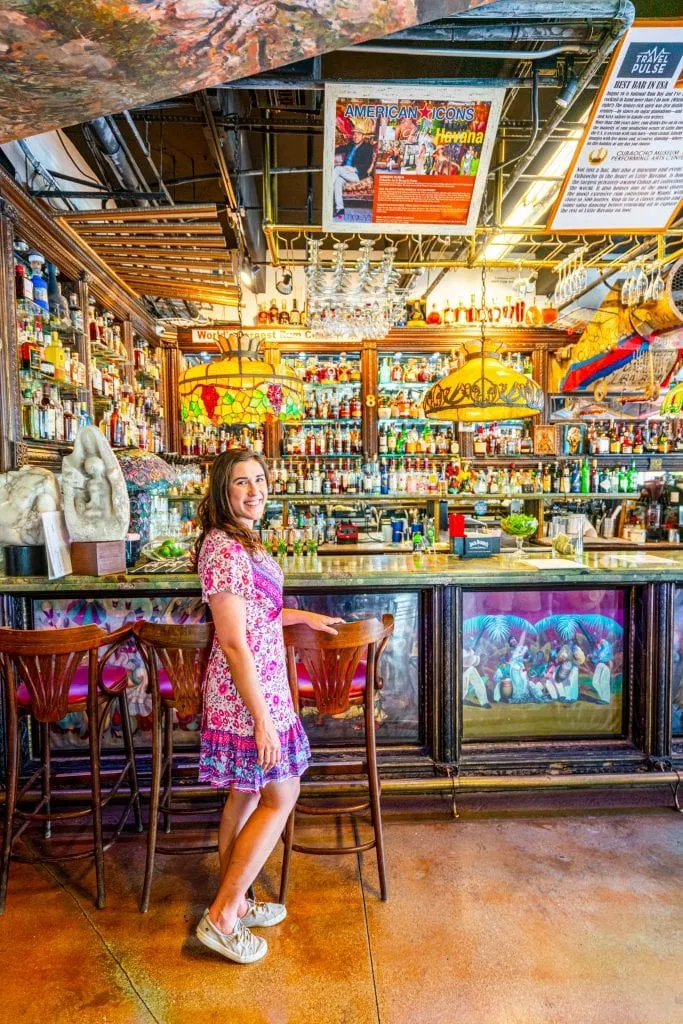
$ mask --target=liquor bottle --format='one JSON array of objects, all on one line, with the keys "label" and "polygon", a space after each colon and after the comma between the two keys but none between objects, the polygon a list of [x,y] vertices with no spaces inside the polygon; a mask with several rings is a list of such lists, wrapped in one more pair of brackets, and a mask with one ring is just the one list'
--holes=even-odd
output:
[{"label": "liquor bottle", "polygon": [[580,492],[584,494],[589,494],[591,489],[590,482],[590,470],[587,458],[585,456],[581,464],[580,476]]},{"label": "liquor bottle", "polygon": [[543,468],[541,484],[543,493],[551,493],[552,487],[552,480],[550,472],[550,468],[547,462]]},{"label": "liquor bottle", "polygon": [[404,376],[404,372],[399,358],[395,355],[391,371],[391,382],[403,382]]},{"label": "liquor bottle", "polygon": [[621,453],[630,455],[633,451],[633,435],[627,424],[623,424],[621,438]]},{"label": "liquor bottle", "polygon": [[290,316],[287,307],[286,300],[283,299],[282,302],[281,309],[278,315],[278,321],[277,321],[279,325],[289,325],[290,321]]},{"label": "liquor bottle", "polygon": [[289,315],[289,321],[291,325],[297,326],[301,325],[301,312],[299,311],[296,298],[294,298],[292,302],[292,309]]},{"label": "liquor bottle", "polygon": [[616,423],[613,423],[610,432],[610,454],[621,454],[621,444],[619,432]]},{"label": "liquor bottle", "polygon": [[474,323],[476,320],[478,311],[476,301],[476,295],[472,292],[470,304],[466,311],[466,319],[468,323]]},{"label": "liquor bottle", "polygon": [[670,439],[666,425],[662,422],[658,442],[657,449],[660,454],[669,454],[671,447]]},{"label": "liquor bottle", "polygon": [[628,493],[635,493],[638,487],[637,472],[635,460],[632,460],[631,464],[627,472],[626,488]]},{"label": "liquor bottle", "polygon": [[528,430],[525,430],[520,442],[520,454],[533,454],[533,442],[530,434]]},{"label": "liquor bottle", "polygon": [[433,303],[431,310],[427,317],[427,324],[432,325],[439,325],[443,322],[440,314],[438,311],[436,303]]},{"label": "liquor bottle", "polygon": [[484,432],[483,426],[479,425],[479,426],[473,440],[473,451],[475,456],[485,456],[487,453],[487,441]]},{"label": "liquor bottle", "polygon": [[33,301],[33,285],[31,279],[26,273],[26,269],[23,264],[18,262],[15,266],[15,287],[17,299],[22,302],[29,303]]},{"label": "liquor bottle", "polygon": [[566,494],[571,493],[571,483],[570,472],[568,463],[565,463],[562,470],[560,481],[559,493]]},{"label": "liquor bottle", "polygon": [[49,313],[49,308],[47,282],[43,275],[44,258],[36,251],[29,253],[28,260],[31,270],[31,281],[33,288],[33,302],[47,313]]},{"label": "liquor bottle", "polygon": [[443,316],[443,325],[452,325],[455,321],[455,317],[454,312],[451,308],[449,300],[447,300],[446,305],[444,309]]},{"label": "liquor bottle", "polygon": [[597,460],[593,459],[592,461],[590,477],[590,491],[596,494],[599,490],[599,474]]},{"label": "liquor bottle", "polygon": [[617,489],[618,493],[626,493],[628,489],[628,479],[626,467],[622,465],[619,467],[617,475]]},{"label": "liquor bottle", "polygon": [[279,312],[276,299],[277,298],[273,297],[269,309],[269,323],[272,325],[277,325],[279,322]]},{"label": "liquor bottle", "polygon": [[270,319],[266,302],[261,302],[259,305],[259,309],[257,317],[257,325],[261,326],[270,324]]}]

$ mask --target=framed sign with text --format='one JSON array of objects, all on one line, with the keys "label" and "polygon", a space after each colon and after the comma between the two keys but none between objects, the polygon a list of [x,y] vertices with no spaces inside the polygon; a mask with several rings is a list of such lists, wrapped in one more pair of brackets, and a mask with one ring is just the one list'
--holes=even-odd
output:
[{"label": "framed sign with text", "polygon": [[683,201],[683,20],[636,22],[623,38],[614,54],[583,135],[548,223],[548,230],[587,233],[609,231],[664,231],[674,221]]},{"label": "framed sign with text", "polygon": [[325,86],[325,110],[323,224],[325,231],[380,234],[406,231],[460,235],[472,234],[476,225],[505,92],[504,88],[455,87],[441,92],[407,84],[389,86],[342,84]]}]

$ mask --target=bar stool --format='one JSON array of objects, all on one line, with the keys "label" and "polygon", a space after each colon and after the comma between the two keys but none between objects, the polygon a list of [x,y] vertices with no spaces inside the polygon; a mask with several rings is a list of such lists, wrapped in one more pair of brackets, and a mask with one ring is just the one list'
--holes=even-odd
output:
[{"label": "bar stool", "polygon": [[215,843],[200,845],[158,845],[158,814],[163,816],[165,833],[170,832],[172,815],[196,815],[222,809],[222,806],[196,808],[179,806],[172,802],[173,762],[173,714],[194,715],[200,712],[202,705],[202,685],[213,641],[214,628],[212,623],[183,625],[155,624],[140,620],[133,627],[147,668],[152,702],[152,772],[150,794],[146,866],[140,905],[141,913],[148,910],[156,854],[169,855],[184,855],[216,852],[218,848]]},{"label": "bar stool", "polygon": [[[120,834],[133,808],[137,831],[143,831],[131,725],[126,697],[127,673],[123,667],[108,664],[112,654],[133,635],[130,625],[109,633],[95,625],[55,630],[19,630],[0,627],[0,668],[3,677],[6,718],[7,777],[6,808],[0,874],[0,913],[4,912],[11,859],[27,862],[54,862],[94,856],[97,886],[96,905],[101,910],[105,905],[104,854]],[[50,724],[60,721],[70,712],[86,712],[88,716],[90,804],[85,809],[56,812],[52,808],[55,781],[74,776],[51,771]],[[53,822],[80,818],[92,814],[94,847],[84,851],[41,857],[24,857],[13,853],[13,844],[33,822],[43,823],[44,838],[50,839]],[[113,701],[118,702],[122,725],[126,763],[103,800],[102,795],[100,756],[101,736]],[[20,772],[19,718],[30,714],[40,725],[41,763],[18,792]],[[102,810],[115,795],[127,776],[130,798],[106,845],[103,838]],[[40,798],[30,811],[18,805],[39,781]],[[23,819],[16,829],[17,819]]]},{"label": "bar stool", "polygon": [[[315,707],[321,714],[341,714],[350,706],[363,706],[364,716],[366,760],[359,766],[367,769],[369,800],[353,805],[336,804],[322,808],[299,802],[288,818],[283,837],[284,847],[279,903],[284,903],[286,898],[292,849],[298,852],[324,855],[359,852],[376,849],[381,898],[387,900],[387,889],[380,800],[380,782],[378,773],[374,716],[374,697],[376,689],[381,689],[382,683],[377,671],[380,658],[394,628],[394,616],[385,613],[381,621],[374,619],[349,622],[338,626],[337,636],[313,630],[303,625],[284,627],[289,683],[296,712],[303,706]],[[351,846],[315,847],[293,842],[295,813],[326,815],[352,815],[369,809],[374,833],[372,840]]]}]

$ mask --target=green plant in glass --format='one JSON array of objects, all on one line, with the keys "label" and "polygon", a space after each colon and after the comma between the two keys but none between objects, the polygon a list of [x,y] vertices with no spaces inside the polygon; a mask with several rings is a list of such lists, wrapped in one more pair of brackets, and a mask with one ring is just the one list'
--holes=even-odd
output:
[{"label": "green plant in glass", "polygon": [[522,552],[525,539],[533,535],[537,529],[538,525],[538,521],[534,516],[521,513],[514,513],[501,520],[501,527],[505,533],[515,538],[516,544],[516,548],[518,555]]}]

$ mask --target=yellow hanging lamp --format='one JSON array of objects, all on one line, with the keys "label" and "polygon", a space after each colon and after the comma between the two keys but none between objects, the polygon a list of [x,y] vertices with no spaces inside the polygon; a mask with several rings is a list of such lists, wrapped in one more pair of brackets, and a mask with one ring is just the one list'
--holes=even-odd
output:
[{"label": "yellow hanging lamp", "polygon": [[535,381],[499,361],[501,345],[488,341],[477,342],[463,345],[468,357],[463,365],[432,385],[422,400],[426,418],[465,422],[486,422],[525,418],[538,415],[543,407],[544,398],[543,391]]},{"label": "yellow hanging lamp", "polygon": [[683,382],[680,382],[670,389],[665,396],[663,400],[659,411],[659,415],[664,416],[681,416],[683,409]]},{"label": "yellow hanging lamp", "polygon": [[189,367],[181,376],[179,382],[180,410],[182,422],[191,422],[206,426],[260,424],[274,420],[284,421],[304,419],[304,391],[302,381],[283,362],[276,365],[263,360],[259,352],[261,338],[241,333],[218,333],[217,342],[223,354],[222,359]]},{"label": "yellow hanging lamp", "polygon": [[[422,399],[426,418],[473,423],[520,419],[539,415],[544,405],[544,395],[540,386],[524,374],[502,363],[500,359],[501,344],[489,341],[486,337],[486,323],[481,319],[481,340],[463,344],[467,357],[464,364],[433,384]],[[486,309],[486,266],[482,270],[482,306]]]}]

